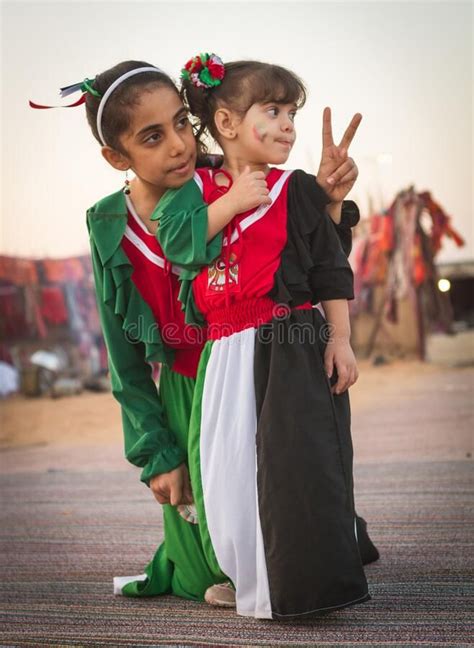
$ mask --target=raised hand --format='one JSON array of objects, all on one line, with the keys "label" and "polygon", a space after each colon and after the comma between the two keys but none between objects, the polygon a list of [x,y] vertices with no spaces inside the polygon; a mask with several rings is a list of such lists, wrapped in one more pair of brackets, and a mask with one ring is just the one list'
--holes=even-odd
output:
[{"label": "raised hand", "polygon": [[232,202],[236,214],[241,213],[264,204],[271,204],[271,200],[269,197],[269,191],[265,177],[265,174],[261,171],[251,171],[248,165],[241,174],[236,178],[227,194],[228,200]]},{"label": "raised hand", "polygon": [[[235,215],[242,213],[246,211],[266,204],[268,205],[273,202],[269,196],[269,190],[265,178],[265,174],[261,171],[251,171],[248,165],[241,174],[237,177],[228,191],[222,196],[213,202],[208,208],[208,229],[207,240],[209,241],[229,223]],[[225,184],[221,186],[229,186]]]},{"label": "raised hand", "polygon": [[354,115],[339,144],[335,145],[333,139],[331,117],[331,108],[325,107],[323,114],[323,128],[322,133],[323,145],[320,166],[316,177],[319,185],[324,189],[333,202],[342,202],[353,186],[358,176],[358,169],[353,159],[348,156],[348,150],[362,119],[362,115],[358,112]]}]

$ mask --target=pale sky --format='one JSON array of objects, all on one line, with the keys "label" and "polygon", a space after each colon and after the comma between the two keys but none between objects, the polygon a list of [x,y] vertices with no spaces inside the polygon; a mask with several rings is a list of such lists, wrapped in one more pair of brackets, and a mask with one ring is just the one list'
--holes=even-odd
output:
[{"label": "pale sky", "polygon": [[37,111],[28,108],[29,97],[40,103],[58,103],[58,88],[93,76],[124,59],[144,60],[160,67],[177,79],[183,63],[199,51],[217,52],[224,61],[245,58],[277,63],[293,69],[307,84],[310,99],[297,118],[298,139],[287,166],[314,172],[321,153],[321,115],[325,105],[332,106],[334,131],[338,140],[354,112],[362,112],[363,121],[350,152],[361,172],[351,197],[359,202],[363,215],[367,210],[367,197],[370,193],[378,207],[389,202],[397,191],[412,184],[419,190],[428,190],[452,217],[454,225],[466,239],[467,245],[459,250],[449,241],[439,258],[443,261],[474,259],[472,135],[472,61],[473,7],[471,2],[259,2],[75,2],[70,0],[56,3],[2,2],[2,227],[0,231],[0,254],[61,257],[88,252],[85,210],[102,197],[122,187],[123,175],[107,166],[86,122],[84,108]]}]

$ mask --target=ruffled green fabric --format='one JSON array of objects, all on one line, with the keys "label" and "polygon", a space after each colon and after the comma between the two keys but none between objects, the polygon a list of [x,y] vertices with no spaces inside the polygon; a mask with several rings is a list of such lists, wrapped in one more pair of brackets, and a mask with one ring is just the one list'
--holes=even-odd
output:
[{"label": "ruffled green fabric", "polygon": [[191,179],[178,190],[168,190],[159,202],[150,220],[159,220],[159,226],[157,232],[157,238],[167,259],[187,270],[199,271],[202,267],[209,264],[220,254],[222,247],[222,233],[217,234],[211,241],[207,242],[208,220],[208,205],[204,203],[201,191],[195,181]]},{"label": "ruffled green fabric", "polygon": [[154,475],[170,471],[182,463],[186,457],[185,451],[178,447],[164,420],[160,399],[151,375],[150,362],[162,362],[171,366],[174,354],[163,342],[156,321],[150,308],[142,298],[132,280],[133,267],[121,246],[127,220],[127,209],[122,192],[117,192],[99,202],[87,212],[87,220],[90,237],[98,306],[105,340],[107,345],[113,394],[122,406],[122,417],[126,458],[133,464],[142,468],[141,480],[147,484]]},{"label": "ruffled green fabric", "polygon": [[158,204],[150,219],[159,221],[157,236],[166,258],[181,267],[179,300],[185,313],[185,323],[202,326],[205,321],[203,316],[195,304],[192,288],[192,282],[203,267],[209,265],[222,251],[222,233],[218,233],[211,241],[207,242],[208,218],[207,205],[203,200],[202,193],[195,181],[191,179],[178,190],[168,190]]},{"label": "ruffled green fabric", "polygon": [[115,314],[120,316],[123,321],[122,327],[125,338],[135,342],[141,342],[145,345],[147,362],[163,362],[172,365],[174,352],[164,345],[155,319],[151,310],[141,296],[132,280],[133,267],[121,246],[121,242],[124,234],[127,221],[126,207],[122,192],[118,192],[103,200],[88,212],[88,222],[90,234],[96,245],[103,268],[103,301],[113,307]]},{"label": "ruffled green fabric", "polygon": [[197,306],[194,298],[193,287],[193,280],[197,275],[199,271],[196,270],[190,271],[183,270],[179,279],[180,283],[180,288],[178,296],[179,300],[181,303],[181,307],[184,312],[186,324],[202,326],[206,323],[204,316]]}]

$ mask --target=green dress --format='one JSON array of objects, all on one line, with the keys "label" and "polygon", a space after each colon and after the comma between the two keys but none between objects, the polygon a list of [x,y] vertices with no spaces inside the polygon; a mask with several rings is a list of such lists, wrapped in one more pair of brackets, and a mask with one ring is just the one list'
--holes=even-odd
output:
[{"label": "green dress", "polygon": [[[113,394],[121,406],[126,460],[141,468],[141,481],[148,485],[152,476],[170,471],[187,461],[188,427],[195,384],[195,379],[172,370],[174,351],[164,343],[151,308],[143,299],[132,279],[134,268],[122,246],[129,216],[124,194],[120,191],[101,200],[88,210],[87,217],[98,308],[107,349]],[[168,593],[194,600],[202,600],[206,589],[211,585],[226,579],[215,565],[210,565],[203,550],[198,526],[185,521],[172,505],[163,505],[164,540],[140,577],[126,577],[118,580],[117,592],[127,596],[150,596]],[[201,238],[205,256],[209,255],[209,261],[218,254],[221,244],[220,235],[210,244],[206,245],[206,231],[203,227]],[[159,392],[152,377],[151,362],[162,363]]]}]

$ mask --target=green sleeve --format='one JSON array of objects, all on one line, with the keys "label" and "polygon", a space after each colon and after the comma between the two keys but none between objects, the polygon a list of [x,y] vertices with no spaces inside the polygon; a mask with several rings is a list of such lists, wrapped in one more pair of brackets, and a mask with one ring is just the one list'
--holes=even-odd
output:
[{"label": "green sleeve", "polygon": [[222,246],[222,233],[217,234],[211,241],[207,242],[208,220],[208,209],[203,200],[201,192],[195,181],[191,179],[179,189],[167,191],[158,204],[151,218],[159,221],[157,233],[157,238],[167,259],[187,270],[196,271],[209,264],[220,254]]},{"label": "green sleeve", "polygon": [[92,240],[92,258],[99,313],[104,337],[108,352],[109,367],[113,394],[121,406],[125,449],[125,455],[128,461],[142,469],[141,480],[148,485],[152,476],[171,471],[185,461],[185,452],[177,446],[174,437],[165,424],[160,398],[151,374],[151,368],[145,359],[144,343],[130,339],[123,329],[121,316],[115,313],[112,305],[103,301],[103,269],[96,246]]}]

